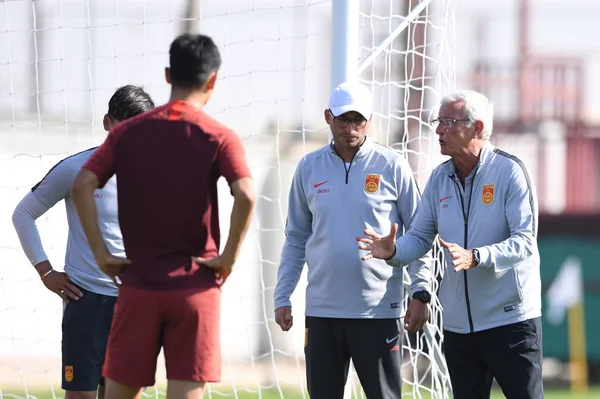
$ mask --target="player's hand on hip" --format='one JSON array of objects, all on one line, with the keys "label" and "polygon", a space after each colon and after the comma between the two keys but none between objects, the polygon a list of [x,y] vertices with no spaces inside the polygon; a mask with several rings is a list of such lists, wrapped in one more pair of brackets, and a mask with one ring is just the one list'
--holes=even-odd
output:
[{"label": "player's hand on hip", "polygon": [[371,230],[365,229],[364,234],[368,237],[357,237],[356,239],[359,243],[359,249],[369,251],[371,251],[360,259],[364,261],[374,258],[381,259],[390,259],[395,253],[395,245],[398,228],[398,224],[394,223],[391,228],[389,234],[385,236],[378,234]]},{"label": "player's hand on hip", "polygon": [[69,303],[69,298],[77,300],[84,295],[72,282],[66,273],[53,270],[49,274],[44,277],[42,281],[46,288],[51,291],[57,294],[64,302]]},{"label": "player's hand on hip", "polygon": [[111,254],[107,254],[101,258],[96,260],[101,270],[110,277],[117,286],[121,285],[117,278],[121,276],[125,270],[126,267],[131,264],[131,261],[125,258],[117,257]]},{"label": "player's hand on hip", "polygon": [[285,306],[279,308],[275,310],[275,319],[276,323],[280,326],[283,331],[288,331],[293,325],[293,321],[292,310],[291,306]]},{"label": "player's hand on hip", "polygon": [[450,255],[453,259],[452,264],[454,267],[454,271],[457,272],[461,270],[467,270],[474,267],[474,261],[472,251],[465,249],[457,244],[453,243],[446,243],[440,236],[440,245],[448,251]]},{"label": "player's hand on hip", "polygon": [[206,266],[214,270],[219,278],[219,284],[223,285],[232,272],[235,260],[223,255],[219,255],[219,256],[212,258],[192,257],[192,260],[197,264]]},{"label": "player's hand on hip", "polygon": [[430,314],[429,306],[425,303],[418,300],[412,300],[409,305],[404,318],[405,329],[410,332],[417,332],[421,330],[429,320]]}]

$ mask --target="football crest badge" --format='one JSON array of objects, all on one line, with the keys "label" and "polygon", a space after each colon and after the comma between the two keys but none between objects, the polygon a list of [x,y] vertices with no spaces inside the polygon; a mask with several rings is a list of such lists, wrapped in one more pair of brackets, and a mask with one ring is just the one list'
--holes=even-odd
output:
[{"label": "football crest badge", "polygon": [[365,184],[364,188],[367,193],[374,193],[378,191],[380,182],[380,175],[376,174],[367,174],[365,180]]},{"label": "football crest badge", "polygon": [[494,188],[494,184],[488,184],[483,186],[482,193],[482,202],[487,205],[492,203],[493,202],[495,197]]},{"label": "football crest badge", "polygon": [[74,372],[73,367],[72,365],[69,365],[65,366],[65,373],[64,377],[66,382],[72,382],[74,377]]}]

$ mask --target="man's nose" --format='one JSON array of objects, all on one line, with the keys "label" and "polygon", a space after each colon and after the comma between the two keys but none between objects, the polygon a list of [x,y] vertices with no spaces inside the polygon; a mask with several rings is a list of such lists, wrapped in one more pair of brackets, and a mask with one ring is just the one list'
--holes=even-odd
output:
[{"label": "man's nose", "polygon": [[447,130],[447,128],[441,123],[439,123],[436,128],[435,132],[437,135],[441,135],[445,133]]}]

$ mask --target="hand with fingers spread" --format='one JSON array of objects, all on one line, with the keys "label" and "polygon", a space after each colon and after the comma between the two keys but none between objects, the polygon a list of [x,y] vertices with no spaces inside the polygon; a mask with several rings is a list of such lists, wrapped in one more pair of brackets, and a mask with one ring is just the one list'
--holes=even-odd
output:
[{"label": "hand with fingers spread", "polygon": [[225,254],[223,254],[213,258],[191,257],[196,264],[206,266],[214,270],[218,276],[220,285],[224,284],[225,282],[232,272],[235,261],[234,257]]},{"label": "hand with fingers spread", "polygon": [[42,281],[46,288],[52,292],[56,293],[64,302],[69,303],[69,298],[77,300],[84,295],[71,281],[69,277],[66,273],[50,269],[50,272],[43,277]]},{"label": "hand with fingers spread", "polygon": [[366,229],[363,233],[368,237],[358,237],[355,239],[359,242],[358,246],[360,250],[371,251],[360,259],[364,261],[374,258],[386,260],[392,258],[395,254],[395,247],[396,237],[398,230],[398,224],[394,223],[391,228],[390,232],[387,236],[383,236],[374,232],[374,231]]},{"label": "hand with fingers spread", "polygon": [[126,267],[131,264],[130,260],[125,258],[117,257],[107,252],[106,254],[96,259],[97,264],[102,271],[111,278],[115,285],[119,286],[121,285],[117,278],[121,276],[125,270]]},{"label": "hand with fingers spread", "polygon": [[277,324],[281,327],[282,331],[286,331],[290,330],[293,325],[292,306],[284,306],[275,310],[275,320]]},{"label": "hand with fingers spread", "polygon": [[448,243],[440,238],[440,245],[448,251],[453,260],[452,263],[455,272],[463,270],[468,270],[475,267],[476,263],[474,259],[472,251],[463,248],[457,244],[453,243]]},{"label": "hand with fingers spread", "polygon": [[405,325],[405,329],[410,332],[417,332],[421,330],[425,325],[428,322],[430,315],[429,305],[418,300],[412,300],[409,305],[406,312],[404,320]]}]

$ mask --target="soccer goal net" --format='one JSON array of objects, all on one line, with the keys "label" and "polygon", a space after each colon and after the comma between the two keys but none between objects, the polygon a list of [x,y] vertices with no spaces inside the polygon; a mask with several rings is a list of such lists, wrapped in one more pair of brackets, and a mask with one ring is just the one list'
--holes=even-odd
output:
[{"label": "soccer goal net", "polygon": [[[256,216],[233,275],[223,289],[222,324],[223,383],[208,386],[207,398],[307,398],[304,370],[304,304],[305,274],[292,298],[296,323],[290,332],[282,333],[274,321],[273,296],[287,210],[287,195],[296,164],[303,155],[328,143],[329,132],[322,116],[331,90],[332,19],[332,0],[106,0],[86,1],[57,0],[8,0],[0,5],[0,286],[0,397],[65,397],[60,387],[62,300],[46,289],[23,253],[10,220],[18,201],[62,158],[102,143],[106,135],[101,122],[115,88],[128,84],[143,85],[158,105],[168,101],[169,87],[164,80],[164,67],[168,65],[168,47],[173,38],[184,31],[210,34],[221,49],[223,63],[216,91],[206,110],[217,119],[236,130],[243,139],[259,193]],[[357,77],[373,91],[375,102],[374,122],[370,133],[376,140],[397,149],[409,159],[421,189],[433,167],[439,163],[437,142],[427,122],[440,94],[454,85],[452,0],[359,0]],[[441,349],[441,306],[434,294],[432,320],[423,333],[404,336],[404,381],[406,396],[443,398],[449,395],[449,384]],[[64,206],[61,202],[36,221],[52,266],[59,270],[63,267],[67,228]],[[232,201],[224,182],[220,182],[222,232],[227,232]],[[144,396],[164,396],[165,374],[160,359],[156,386],[146,389]],[[355,374],[350,373],[346,397],[364,397]],[[438,283],[443,270],[437,250],[433,268]]]}]

